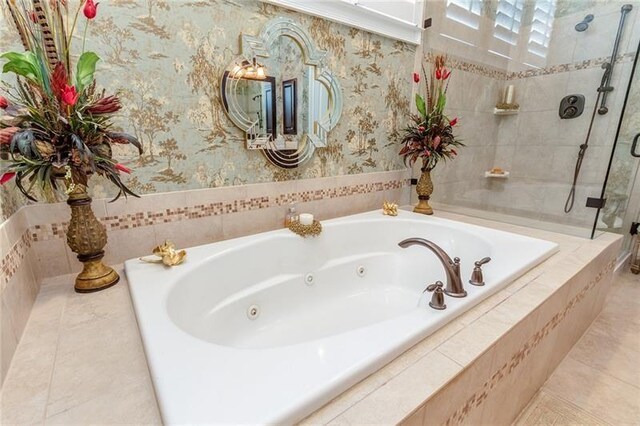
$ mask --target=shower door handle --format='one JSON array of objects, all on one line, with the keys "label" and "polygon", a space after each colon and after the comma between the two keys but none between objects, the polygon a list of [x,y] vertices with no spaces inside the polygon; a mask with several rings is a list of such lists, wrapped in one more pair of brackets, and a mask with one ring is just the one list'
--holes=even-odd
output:
[{"label": "shower door handle", "polygon": [[636,148],[638,143],[638,141],[640,138],[640,133],[636,134],[633,140],[631,148],[631,155],[634,157],[640,158],[640,153],[636,152]]}]

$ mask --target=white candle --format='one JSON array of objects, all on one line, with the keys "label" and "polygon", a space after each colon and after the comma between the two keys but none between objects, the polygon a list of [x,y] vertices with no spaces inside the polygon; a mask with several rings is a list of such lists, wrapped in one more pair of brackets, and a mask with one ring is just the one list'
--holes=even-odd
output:
[{"label": "white candle", "polygon": [[514,103],[515,88],[514,85],[509,85],[506,90],[505,92],[505,96],[504,103],[508,104],[510,105]]},{"label": "white candle", "polygon": [[314,218],[313,214],[305,213],[299,215],[299,220],[300,224],[309,226],[313,224]]}]

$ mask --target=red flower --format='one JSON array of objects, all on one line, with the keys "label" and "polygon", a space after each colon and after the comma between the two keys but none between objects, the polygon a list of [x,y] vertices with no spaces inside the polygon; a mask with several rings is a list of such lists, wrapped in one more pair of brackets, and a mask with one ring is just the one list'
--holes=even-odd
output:
[{"label": "red flower", "polygon": [[0,107],[1,109],[5,109],[7,108],[9,104],[6,98],[2,96],[0,96]]},{"label": "red flower", "polygon": [[35,11],[31,10],[30,12],[29,10],[29,17],[32,22],[37,24],[38,23],[38,19]]},{"label": "red flower", "polygon": [[442,79],[445,80],[450,76],[451,73],[452,72],[445,69],[443,69],[442,75]]},{"label": "red flower", "polygon": [[458,118],[457,117],[455,118],[454,119],[450,121],[449,125],[452,127],[456,125],[458,121]]},{"label": "red flower", "polygon": [[0,178],[0,185],[4,185],[7,182],[14,178],[16,174],[15,172],[7,172],[1,175]]},{"label": "red flower", "polygon": [[113,167],[118,170],[123,172],[129,174],[131,173],[131,169],[130,169],[123,165],[119,163],[118,163]]},{"label": "red flower", "polygon": [[52,90],[58,100],[62,102],[62,98],[64,91],[65,87],[68,82],[68,78],[66,68],[63,62],[61,61],[56,64],[50,80]]},{"label": "red flower", "polygon": [[414,72],[413,75],[413,80],[415,83],[419,83],[420,79],[420,75],[416,72]]},{"label": "red flower", "polygon": [[441,80],[442,78],[442,69],[438,68],[437,68],[435,72],[435,77],[437,80]]},{"label": "red flower", "polygon": [[428,150],[426,150],[424,151],[426,156],[429,157],[431,156],[431,152]]},{"label": "red flower", "polygon": [[79,93],[77,93],[75,86],[70,86],[66,84],[65,84],[63,89],[62,90],[61,98],[64,103],[70,106],[71,106],[75,105],[79,97]]},{"label": "red flower", "polygon": [[114,113],[121,109],[121,105],[119,99],[115,96],[108,96],[98,100],[86,109],[86,112],[97,115],[102,114],[107,114]]},{"label": "red flower", "polygon": [[94,1],[92,0],[86,0],[83,10],[83,12],[86,18],[90,20],[96,17],[97,13],[97,8],[99,4],[100,3],[94,3]]},{"label": "red flower", "polygon": [[454,156],[457,155],[457,151],[455,149],[451,149],[451,151]]},{"label": "red flower", "polygon": [[425,127],[423,126],[419,126],[418,129],[418,131],[423,132],[425,131]]}]

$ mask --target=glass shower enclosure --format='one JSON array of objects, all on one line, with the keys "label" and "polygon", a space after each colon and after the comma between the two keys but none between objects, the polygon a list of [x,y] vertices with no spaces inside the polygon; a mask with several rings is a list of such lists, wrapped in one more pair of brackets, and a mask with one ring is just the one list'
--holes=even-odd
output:
[{"label": "glass shower enclosure", "polygon": [[632,246],[632,233],[638,232],[635,223],[640,222],[640,70],[638,66],[638,57],[640,53],[640,43],[637,49],[631,74],[626,91],[624,104],[616,132],[616,139],[609,160],[609,165],[602,190],[602,196],[606,201],[605,206],[598,211],[593,229],[593,235],[597,235],[597,231],[615,232],[625,236],[622,256],[630,253]]}]

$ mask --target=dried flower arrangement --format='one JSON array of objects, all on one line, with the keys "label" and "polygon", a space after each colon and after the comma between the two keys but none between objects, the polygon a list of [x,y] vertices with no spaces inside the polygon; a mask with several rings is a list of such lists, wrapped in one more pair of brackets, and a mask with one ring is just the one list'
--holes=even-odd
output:
[{"label": "dried flower arrangement", "polygon": [[[0,176],[1,185],[14,180],[17,187],[26,197],[34,201],[33,188],[37,185],[45,190],[58,188],[57,180],[63,179],[67,193],[71,193],[78,184],[85,187],[91,174],[103,175],[120,189],[116,198],[123,194],[136,196],[121,180],[120,173],[131,173],[130,169],[112,159],[112,144],[132,144],[142,153],[142,146],[133,136],[112,130],[112,115],[122,109],[119,98],[96,89],[94,74],[99,57],[93,52],[84,50],[88,24],[96,17],[98,4],[92,0],[80,1],[76,10],[71,10],[66,0],[34,0],[17,4],[16,0],[6,0],[6,9],[15,27],[25,51],[3,53],[0,58],[6,61],[1,72],[14,74],[17,82],[12,86],[4,82],[0,99],[0,152],[8,165]],[[81,12],[86,17],[82,46],[74,68],[72,61],[74,35],[80,24],[78,19]]]},{"label": "dried flower arrangement", "polygon": [[[411,116],[412,122],[404,131],[401,142],[403,146],[399,154],[403,156],[406,164],[412,165],[421,157],[423,161],[422,171],[431,171],[440,160],[454,159],[457,154],[456,147],[465,146],[453,135],[453,128],[458,122],[457,118],[450,120],[444,113],[447,93],[451,71],[446,68],[446,57],[442,55],[436,55],[431,67],[431,71],[428,75],[423,64],[422,69],[426,96],[416,92],[415,103],[419,114]],[[421,79],[419,73],[413,72],[413,80],[419,87]]]}]

